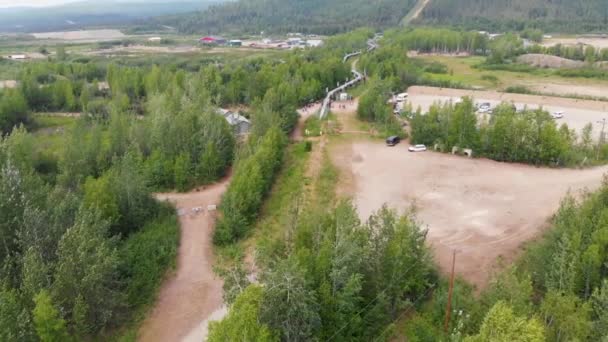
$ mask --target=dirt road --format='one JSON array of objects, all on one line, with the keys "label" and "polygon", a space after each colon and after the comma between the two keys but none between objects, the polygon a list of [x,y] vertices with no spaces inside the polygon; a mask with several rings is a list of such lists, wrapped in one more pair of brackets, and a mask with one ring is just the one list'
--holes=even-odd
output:
[{"label": "dirt road", "polygon": [[500,255],[508,261],[515,257],[522,243],[531,239],[539,234],[558,207],[561,199],[569,190],[575,192],[585,188],[593,189],[599,186],[608,167],[585,170],[563,170],[539,168],[516,164],[500,163],[488,160],[472,159],[431,152],[408,153],[406,143],[390,149],[380,142],[358,141],[334,146],[331,153],[334,164],[341,169],[341,179],[340,192],[353,197],[363,220],[385,203],[391,207],[403,210],[415,205],[419,221],[429,228],[428,240],[433,249],[436,260],[442,269],[446,271],[451,267],[452,249],[458,250],[456,272],[480,288],[487,284],[491,269]]},{"label": "dirt road", "polygon": [[414,109],[420,107],[424,113],[431,105],[437,101],[444,102],[450,100],[455,100],[463,96],[472,96],[476,102],[490,102],[493,106],[503,102],[512,102],[519,108],[527,107],[531,109],[541,106],[549,112],[562,111],[566,112],[564,118],[559,120],[557,124],[565,123],[579,134],[586,124],[591,123],[595,126],[593,136],[598,138],[601,130],[601,125],[596,122],[608,117],[608,102],[599,101],[581,100],[557,97],[528,95],[504,93],[492,91],[481,91],[454,89],[415,86],[408,89],[408,100],[412,104]]},{"label": "dirt road", "polygon": [[162,200],[168,200],[176,206],[179,216],[181,228],[181,234],[176,273],[165,281],[159,294],[156,305],[151,314],[141,327],[139,332],[138,341],[202,341],[206,335],[207,324],[209,317],[221,318],[226,311],[223,306],[222,291],[222,280],[213,273],[213,265],[214,259],[212,237],[216,212],[206,210],[208,205],[218,204],[229,182],[229,177],[220,183],[183,194],[178,193],[158,194],[157,199]]}]

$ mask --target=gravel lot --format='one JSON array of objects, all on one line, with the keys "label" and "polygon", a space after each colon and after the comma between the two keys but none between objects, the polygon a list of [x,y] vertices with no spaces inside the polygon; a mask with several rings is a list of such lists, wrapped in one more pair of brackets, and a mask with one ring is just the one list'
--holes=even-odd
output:
[{"label": "gravel lot", "polygon": [[457,249],[457,273],[480,288],[487,284],[493,266],[500,255],[509,262],[516,256],[522,243],[536,237],[547,225],[547,221],[558,207],[561,199],[568,191],[577,192],[584,188],[593,189],[598,187],[608,167],[583,170],[537,168],[518,164],[500,163],[483,159],[473,159],[431,152],[409,153],[405,143],[391,149],[376,141],[341,142],[331,148],[332,161],[341,171],[338,193],[353,197],[363,220],[385,203],[396,209],[405,210],[415,205],[418,219],[429,228],[428,238],[440,267],[447,272],[451,266],[452,251]]}]

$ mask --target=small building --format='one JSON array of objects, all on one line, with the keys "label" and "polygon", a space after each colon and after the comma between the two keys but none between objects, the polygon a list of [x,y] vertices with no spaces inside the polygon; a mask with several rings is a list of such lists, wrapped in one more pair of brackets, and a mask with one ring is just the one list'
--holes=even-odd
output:
[{"label": "small building", "polygon": [[221,37],[211,36],[207,36],[199,39],[199,42],[208,45],[221,45],[226,43],[226,39],[225,39]]},{"label": "small building", "polygon": [[148,38],[148,41],[151,42],[159,43],[163,40],[162,39],[161,37],[152,37]]},{"label": "small building", "polygon": [[228,123],[233,129],[236,135],[244,135],[250,132],[251,125],[250,121],[246,118],[238,113],[229,111],[229,110],[219,108],[217,112],[225,118]]},{"label": "small building", "polygon": [[243,44],[241,40],[230,40],[228,43],[229,46],[234,47],[241,47]]},{"label": "small building", "polygon": [[14,55],[9,55],[8,58],[12,60],[23,60],[28,59],[28,56],[24,54],[18,54]]},{"label": "small building", "polygon": [[303,42],[302,38],[294,37],[296,38],[288,38],[287,43],[290,46],[294,46],[301,45]]},{"label": "small building", "polygon": [[306,45],[309,47],[319,47],[323,45],[323,40],[317,39],[310,39],[306,41]]}]

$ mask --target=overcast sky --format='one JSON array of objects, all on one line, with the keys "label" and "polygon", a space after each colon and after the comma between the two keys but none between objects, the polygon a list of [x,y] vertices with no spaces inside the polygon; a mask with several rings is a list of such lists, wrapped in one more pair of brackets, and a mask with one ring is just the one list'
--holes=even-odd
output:
[{"label": "overcast sky", "polygon": [[33,6],[38,7],[49,6],[79,1],[80,0],[0,0],[0,7],[12,7]]}]

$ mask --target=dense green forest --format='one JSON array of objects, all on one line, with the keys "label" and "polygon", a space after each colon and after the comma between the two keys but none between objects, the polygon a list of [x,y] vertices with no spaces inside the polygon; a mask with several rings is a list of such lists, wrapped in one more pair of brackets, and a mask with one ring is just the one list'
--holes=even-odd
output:
[{"label": "dense green forest", "polygon": [[608,27],[608,6],[605,0],[561,0],[557,1],[537,0],[513,0],[509,1],[497,0],[431,0],[422,13],[418,22],[431,25],[453,25],[471,29],[475,29],[495,31],[521,31],[527,28],[540,28],[547,32],[576,32],[605,31]]},{"label": "dense green forest", "polygon": [[158,19],[159,24],[169,25],[177,28],[183,33],[201,33],[208,34],[231,33],[280,33],[293,32],[323,34],[332,34],[348,31],[362,27],[384,28],[397,25],[413,6],[416,0],[381,0],[372,2],[360,0],[344,0],[332,1],[314,0],[310,1],[292,0],[272,0],[268,1],[252,0],[240,0],[212,6],[205,11],[184,15],[180,15]]},{"label": "dense green forest", "polygon": [[[138,66],[78,59],[63,55],[55,60],[23,64],[18,76],[19,87],[0,91],[0,113],[3,135],[0,145],[0,186],[5,196],[0,196],[0,237],[2,244],[0,255],[0,340],[64,340],[69,336],[78,340],[110,334],[117,328],[138,318],[152,301],[165,272],[174,262],[179,234],[174,210],[154,200],[152,190],[187,190],[196,185],[215,182],[235,163],[234,180],[223,203],[225,234],[218,233],[217,243],[225,243],[238,238],[252,221],[279,167],[287,138],[297,119],[296,107],[321,98],[324,89],[350,76],[349,67],[341,62],[343,52],[363,47],[371,32],[363,30],[328,41],[325,49],[291,52],[273,58],[247,59],[187,66],[146,64]],[[40,114],[50,111],[82,113],[71,128],[67,128],[59,144],[42,144],[37,140],[44,138],[26,131],[35,130]],[[247,142],[238,144],[234,132],[216,109],[225,105],[243,105],[248,107],[253,129]],[[254,200],[243,208],[240,195]]]},{"label": "dense green forest", "polygon": [[465,99],[460,103],[450,103],[432,106],[427,114],[414,113],[411,121],[413,142],[432,146],[436,144],[444,151],[451,151],[453,146],[473,149],[478,156],[484,156],[498,161],[521,162],[539,165],[566,166],[580,165],[584,163],[604,163],[608,158],[608,145],[602,144],[598,146],[593,143],[592,124],[588,124],[579,136],[565,124],[558,126],[549,113],[541,109],[517,111],[513,105],[505,103],[495,109],[487,122],[478,122],[475,108],[471,99]]}]

